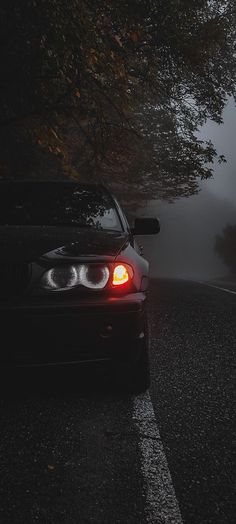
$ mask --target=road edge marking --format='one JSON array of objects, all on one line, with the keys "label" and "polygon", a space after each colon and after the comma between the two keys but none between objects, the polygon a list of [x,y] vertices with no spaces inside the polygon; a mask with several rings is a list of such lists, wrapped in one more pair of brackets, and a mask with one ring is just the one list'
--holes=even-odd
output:
[{"label": "road edge marking", "polygon": [[141,469],[144,482],[145,512],[146,522],[149,524],[183,524],[179,506],[176,496],[163,446],[158,428],[152,403],[149,392],[134,398],[134,402],[132,419],[138,429],[139,439],[139,446],[141,457]]},{"label": "road edge marking", "polygon": [[236,296],[236,291],[233,291],[228,289],[213,285],[214,284],[209,284],[205,282],[199,281],[198,282],[199,284],[204,285],[208,287],[214,288],[231,294],[235,294]]}]

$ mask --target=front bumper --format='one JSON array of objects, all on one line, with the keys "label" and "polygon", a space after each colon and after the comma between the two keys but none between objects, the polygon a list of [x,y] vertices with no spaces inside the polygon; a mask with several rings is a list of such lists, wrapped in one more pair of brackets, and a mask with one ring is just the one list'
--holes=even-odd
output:
[{"label": "front bumper", "polygon": [[60,302],[21,304],[0,308],[1,322],[2,327],[1,332],[2,338],[0,358],[1,366],[42,366],[105,360],[125,361],[137,358],[142,341],[145,320],[146,298],[145,293],[133,293],[124,296],[85,298],[68,302]]}]

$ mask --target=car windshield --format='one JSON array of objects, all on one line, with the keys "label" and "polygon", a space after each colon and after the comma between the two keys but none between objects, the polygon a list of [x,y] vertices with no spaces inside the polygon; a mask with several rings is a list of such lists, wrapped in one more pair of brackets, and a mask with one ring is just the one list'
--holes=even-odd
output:
[{"label": "car windshield", "polygon": [[89,227],[100,229],[108,229],[121,231],[122,229],[120,221],[112,200],[107,192],[99,186],[80,185],[75,183],[43,182],[2,182],[0,188],[0,225],[7,225],[66,226]]}]

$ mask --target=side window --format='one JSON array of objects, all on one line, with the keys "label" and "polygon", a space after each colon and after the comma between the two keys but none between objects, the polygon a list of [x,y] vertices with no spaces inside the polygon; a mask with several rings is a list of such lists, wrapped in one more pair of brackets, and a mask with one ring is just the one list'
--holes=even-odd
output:
[{"label": "side window", "polygon": [[107,229],[114,229],[118,230],[122,228],[118,227],[120,226],[120,222],[116,210],[111,208],[112,209],[107,210],[100,216],[99,221],[101,225],[102,228]]},{"label": "side window", "polygon": [[114,202],[120,219],[123,229],[123,230],[128,231],[128,232],[131,236],[131,232],[129,224],[127,218],[125,214],[115,197],[113,197]]}]

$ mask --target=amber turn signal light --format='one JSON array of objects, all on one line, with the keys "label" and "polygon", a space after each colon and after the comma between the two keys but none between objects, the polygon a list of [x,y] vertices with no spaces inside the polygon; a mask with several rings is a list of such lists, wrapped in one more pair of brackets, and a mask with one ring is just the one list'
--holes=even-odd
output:
[{"label": "amber turn signal light", "polygon": [[113,279],[112,283],[114,286],[118,286],[123,284],[129,281],[130,280],[130,276],[128,270],[126,266],[122,264],[118,264],[120,265],[116,265],[113,271]]}]

